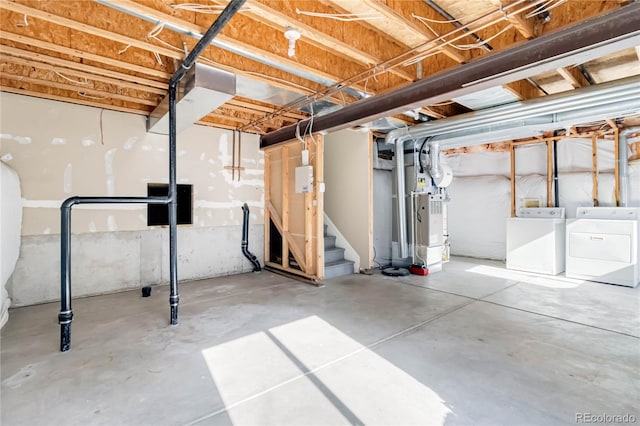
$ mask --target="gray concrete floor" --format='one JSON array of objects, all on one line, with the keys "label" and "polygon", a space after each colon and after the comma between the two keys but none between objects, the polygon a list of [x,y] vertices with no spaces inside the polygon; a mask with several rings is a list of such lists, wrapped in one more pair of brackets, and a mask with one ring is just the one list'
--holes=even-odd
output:
[{"label": "gray concrete floor", "polygon": [[[168,287],[155,287],[151,298],[142,298],[134,291],[75,300],[71,352],[58,353],[57,304],[50,304],[14,309],[1,337],[1,419],[3,425],[115,425],[256,424],[292,425],[377,424],[384,425],[503,424],[507,425],[576,424],[579,416],[623,416],[640,423],[640,287],[636,289],[507,271],[501,263],[458,258],[445,265],[444,272],[425,277],[351,276],[329,280],[320,289],[267,272],[231,276],[181,284],[180,326],[168,327]],[[607,417],[602,420],[621,420],[625,418]]]}]

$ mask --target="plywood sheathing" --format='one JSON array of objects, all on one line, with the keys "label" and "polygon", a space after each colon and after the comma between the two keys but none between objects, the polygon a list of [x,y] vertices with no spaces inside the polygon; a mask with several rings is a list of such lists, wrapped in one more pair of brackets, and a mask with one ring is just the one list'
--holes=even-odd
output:
[{"label": "plywood sheathing", "polygon": [[[275,2],[264,0],[254,0],[247,3],[249,8],[244,14],[256,20],[260,20],[274,29],[280,31],[288,26],[294,27],[300,31],[303,40],[320,48],[329,50],[346,59],[358,61],[361,65],[372,66],[402,52],[401,48],[390,40],[384,38],[372,31],[356,23],[342,22],[326,18],[311,17],[297,12],[334,13],[331,9],[319,3],[291,1],[283,2],[279,1]],[[405,80],[411,81],[416,78],[412,69],[405,70],[395,70],[389,71]],[[274,7],[269,6],[274,3]]]},{"label": "plywood sheathing", "polygon": [[[63,50],[65,55],[80,52],[89,52],[90,59],[97,59],[103,62],[100,66],[105,67],[104,62],[118,65],[117,72],[127,72],[130,68],[151,70],[151,74],[158,71],[160,76],[170,76],[170,72],[155,69],[161,67],[150,52],[155,51],[156,47],[146,42],[136,42],[136,45],[142,46],[149,50],[138,49],[138,55],[131,55],[136,51],[136,47],[131,47],[121,54],[117,53],[125,47],[120,43],[115,43],[102,37],[83,33],[74,32],[74,38],[68,37],[71,27],[76,25],[84,29],[88,29],[94,34],[104,34],[105,28],[94,27],[90,24],[100,24],[74,15],[76,9],[67,4],[72,2],[65,2],[65,7],[69,9],[67,16],[72,15],[76,20],[74,25],[68,17],[58,17],[54,14],[29,8],[29,2],[24,2],[27,6],[6,2],[1,5],[24,12],[28,12],[53,21],[69,25],[69,28],[59,25],[30,18],[30,25],[26,27],[16,26],[12,29],[17,33],[8,36],[13,39],[30,40],[52,50],[48,54],[60,57],[56,50]],[[105,13],[108,18],[100,19],[101,22],[119,20],[130,20],[135,19],[108,8],[103,8]],[[22,19],[22,15],[14,13],[2,13],[3,28],[7,28],[4,21],[13,22]],[[134,31],[134,35],[144,40],[145,36],[152,27],[149,23],[145,29],[138,29]],[[178,59],[183,55],[179,52],[171,53],[164,49],[157,50],[171,55]],[[137,20],[123,26],[124,28],[139,27]],[[127,35],[119,38],[128,42],[134,38]],[[309,90],[316,90],[320,88],[317,84],[311,84]],[[146,60],[143,65],[139,65],[140,53]],[[78,60],[70,55],[64,58],[69,61]],[[164,35],[162,39],[171,41],[170,34]],[[33,31],[35,27],[47,29],[45,31]],[[290,86],[286,79],[279,79],[285,82],[284,86]],[[85,13],[85,16],[98,15],[95,13]],[[42,36],[44,40],[33,38]],[[126,61],[121,59],[128,54]],[[90,3],[91,7],[100,6]],[[72,43],[73,47],[64,46]],[[6,34],[3,30],[3,39]],[[174,37],[173,42],[178,44]],[[164,68],[169,67],[167,62]],[[21,48],[28,49],[26,45]]]}]

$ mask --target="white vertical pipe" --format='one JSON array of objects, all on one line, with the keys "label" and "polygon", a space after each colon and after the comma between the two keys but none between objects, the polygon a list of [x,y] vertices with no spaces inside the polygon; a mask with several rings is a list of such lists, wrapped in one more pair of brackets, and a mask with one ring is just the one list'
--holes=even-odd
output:
[{"label": "white vertical pipe", "polygon": [[405,195],[405,175],[404,152],[404,139],[401,138],[396,141],[395,150],[396,181],[397,225],[398,244],[399,254],[402,259],[408,257],[407,238],[406,208]]}]

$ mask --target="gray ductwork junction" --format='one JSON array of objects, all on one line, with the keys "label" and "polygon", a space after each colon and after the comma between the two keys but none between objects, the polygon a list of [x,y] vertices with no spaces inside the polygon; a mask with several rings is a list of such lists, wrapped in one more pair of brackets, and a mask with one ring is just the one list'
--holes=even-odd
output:
[{"label": "gray ductwork junction", "polygon": [[[176,120],[176,129],[178,133],[201,119],[236,95],[236,78],[234,74],[201,64],[195,63],[186,73],[184,78],[180,81],[177,91],[176,109],[178,112]],[[169,135],[169,98],[167,95],[151,113],[147,122],[147,132]]]}]

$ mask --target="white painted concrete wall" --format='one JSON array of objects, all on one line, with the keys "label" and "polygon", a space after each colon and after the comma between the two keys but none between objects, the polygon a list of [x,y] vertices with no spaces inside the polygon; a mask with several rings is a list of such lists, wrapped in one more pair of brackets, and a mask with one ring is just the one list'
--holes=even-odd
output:
[{"label": "white painted concrete wall", "polygon": [[325,196],[325,212],[359,255],[361,268],[370,268],[373,264],[373,244],[371,232],[372,211],[373,205],[371,197],[372,161],[371,155],[372,149],[371,137],[368,132],[345,130],[338,132],[332,133],[325,136],[324,171],[326,189]]},{"label": "white painted concrete wall", "polygon": [[[145,196],[148,182],[168,183],[168,136],[146,133],[145,117],[17,95],[4,93],[0,97],[0,157],[15,169],[21,179],[23,216],[22,236],[23,244],[17,266],[8,286],[16,306],[54,300],[59,297],[59,261],[60,203],[69,196]],[[251,210],[250,249],[263,262],[263,208],[264,204],[263,153],[259,150],[259,136],[246,134],[242,138],[242,165],[245,169],[239,182],[232,179],[231,171],[223,169],[232,162],[232,136],[230,131],[195,125],[178,135],[177,183],[193,184],[193,225],[179,227],[179,280],[201,278],[252,270],[250,263],[241,259],[242,203],[247,202]],[[73,248],[73,296],[102,293],[167,281],[168,257],[165,252],[168,230],[163,227],[146,227],[146,205],[120,205],[100,206],[85,205],[74,207],[72,216]]]},{"label": "white painted concrete wall", "polygon": [[11,304],[9,295],[6,289],[6,285],[15,268],[19,256],[22,215],[20,183],[17,173],[2,161],[0,161],[0,286],[0,329],[8,321],[8,310]]}]

